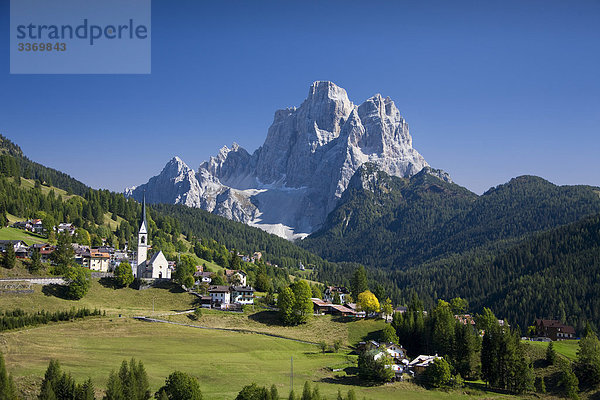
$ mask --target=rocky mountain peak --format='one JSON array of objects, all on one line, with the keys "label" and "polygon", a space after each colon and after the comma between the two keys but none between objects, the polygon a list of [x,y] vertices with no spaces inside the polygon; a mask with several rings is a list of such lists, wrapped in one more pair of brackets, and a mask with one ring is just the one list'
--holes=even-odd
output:
[{"label": "rocky mountain peak", "polygon": [[[411,177],[429,165],[413,147],[408,125],[391,99],[378,93],[357,106],[352,103],[344,89],[328,81],[316,81],[310,87],[307,97],[298,108],[293,107],[276,111],[263,145],[251,154],[235,143],[231,147],[223,146],[217,155],[202,163],[197,173],[190,172],[181,160],[174,158],[159,176],[152,178],[148,184],[160,182],[166,186],[160,189],[163,194],[188,188],[188,192],[181,193],[177,200],[233,219],[251,224],[288,238],[303,237],[319,228],[336,205],[356,172],[364,163],[371,163],[376,169],[396,177]],[[160,195],[161,201],[167,197]]]}]

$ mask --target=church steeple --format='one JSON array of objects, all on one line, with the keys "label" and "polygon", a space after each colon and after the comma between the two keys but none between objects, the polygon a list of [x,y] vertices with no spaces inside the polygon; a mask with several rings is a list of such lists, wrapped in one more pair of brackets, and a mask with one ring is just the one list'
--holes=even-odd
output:
[{"label": "church steeple", "polygon": [[137,262],[137,270],[138,272],[137,277],[141,278],[145,268],[145,264],[147,260],[148,242],[148,232],[147,225],[146,214],[145,191],[144,194],[142,208],[142,219],[138,235]]},{"label": "church steeple", "polygon": [[143,233],[147,234],[147,228],[146,211],[145,192],[145,190],[143,195],[142,214],[142,221],[140,227],[139,233]]}]

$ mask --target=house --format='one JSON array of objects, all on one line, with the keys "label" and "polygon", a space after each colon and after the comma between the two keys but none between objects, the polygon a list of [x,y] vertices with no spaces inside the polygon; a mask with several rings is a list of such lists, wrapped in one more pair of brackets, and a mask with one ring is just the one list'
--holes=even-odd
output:
[{"label": "house", "polygon": [[394,309],[394,313],[398,313],[403,314],[407,312],[408,311],[408,307],[404,306],[399,306]]},{"label": "house", "polygon": [[349,316],[355,316],[356,312],[353,310],[342,305],[331,304],[330,306],[329,304],[329,313],[333,315],[344,316],[344,317]]},{"label": "house", "polygon": [[32,227],[30,222],[28,221],[18,221],[11,225],[15,228],[31,231],[31,229]]},{"label": "house", "polygon": [[92,249],[82,255],[83,266],[92,270],[104,272],[108,272],[110,264],[110,255],[107,253],[101,252],[96,249]]},{"label": "house", "polygon": [[247,279],[247,275],[244,271],[240,270],[235,270],[225,269],[225,277],[228,283],[235,284],[242,286],[246,286]]},{"label": "house", "polygon": [[43,227],[43,223],[41,219],[35,219],[29,221],[31,226],[31,232],[38,233],[43,233],[44,229]]},{"label": "house", "polygon": [[320,315],[324,315],[325,314],[329,311],[329,307],[331,303],[323,301],[323,300],[316,298],[311,298],[311,300],[313,304],[313,310],[314,314]]},{"label": "house", "polygon": [[212,277],[213,273],[211,272],[204,272],[198,271],[194,273],[194,277],[197,284],[200,283],[206,283],[210,284],[212,280]]},{"label": "house", "polygon": [[231,301],[232,303],[245,305],[250,304],[254,304],[254,289],[249,286],[231,286]]},{"label": "house", "polygon": [[333,303],[316,298],[311,298],[313,305],[313,312],[318,315],[329,314],[341,316],[356,316],[357,312],[352,309],[345,306],[333,304]]},{"label": "house", "polygon": [[324,294],[324,298],[326,301],[333,302],[335,298],[336,294],[338,294],[340,299],[341,304],[343,304],[347,301],[347,297],[350,293],[348,289],[344,287],[328,286],[325,290]]},{"label": "house", "polygon": [[28,254],[29,248],[27,244],[23,241],[19,240],[0,240],[0,252],[6,252],[6,248],[7,250],[11,245],[15,253],[18,258],[26,258]]},{"label": "house", "polygon": [[51,245],[47,243],[43,244],[34,244],[29,248],[30,250],[30,258],[33,251],[38,250],[40,254],[40,257],[41,261],[46,262],[50,260],[51,256],[51,255],[54,251],[56,247]]},{"label": "house", "polygon": [[424,370],[436,360],[443,358],[436,355],[434,356],[424,355],[420,355],[411,361],[408,365],[414,372],[416,374],[422,373]]},{"label": "house", "polygon": [[224,305],[227,305],[231,303],[231,296],[230,287],[225,285],[216,285],[210,287],[208,291],[211,298],[211,304],[213,308],[220,308]]},{"label": "house", "polygon": [[566,325],[557,320],[535,319],[534,325],[536,330],[536,334],[541,337],[545,337],[550,339],[554,341],[563,340],[576,339],[575,330],[572,326]]},{"label": "house", "polygon": [[60,233],[67,233],[72,236],[76,233],[75,232],[76,229],[74,225],[70,223],[60,223],[57,227],[57,232]]},{"label": "house", "polygon": [[202,308],[211,308],[211,300],[212,302],[211,296],[200,296],[200,303]]}]

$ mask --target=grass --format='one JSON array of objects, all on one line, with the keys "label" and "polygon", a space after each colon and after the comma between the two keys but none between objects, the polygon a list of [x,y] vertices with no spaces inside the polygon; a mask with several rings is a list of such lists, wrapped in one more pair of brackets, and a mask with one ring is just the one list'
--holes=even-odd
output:
[{"label": "grass", "polygon": [[235,313],[216,310],[203,310],[203,314],[199,321],[191,321],[187,315],[174,315],[165,317],[165,319],[175,322],[218,328],[239,329],[255,331],[316,343],[325,342],[332,346],[335,339],[341,339],[344,346],[353,346],[368,335],[373,334],[383,328],[385,324],[383,320],[340,318],[327,315],[323,316],[316,316],[310,319],[308,323],[292,327],[281,325],[276,311],[264,310],[257,308],[253,312],[251,307],[247,307],[247,311],[243,313]]},{"label": "grass", "polygon": [[48,311],[66,310],[75,307],[87,307],[92,309],[97,308],[104,310],[110,315],[116,315],[120,314],[124,316],[147,315],[154,315],[168,312],[186,310],[192,308],[195,297],[183,291],[175,285],[171,285],[166,288],[152,288],[144,290],[138,290],[129,288],[115,289],[102,285],[99,280],[93,278],[89,291],[83,299],[77,301],[64,299],[56,296],[54,291],[40,285],[34,285],[34,294],[0,295],[0,310],[20,308],[29,312],[44,309]]},{"label": "grass", "polygon": [[9,227],[4,227],[0,229],[0,240],[21,240],[25,242],[29,246],[35,243],[47,243],[47,238],[31,233],[21,229]]},{"label": "grass", "polygon": [[[340,353],[321,354],[315,346],[287,340],[256,335],[196,329],[164,324],[140,322],[122,318],[101,318],[91,320],[45,326],[23,331],[11,332],[0,335],[1,349],[4,353],[8,370],[16,377],[17,385],[25,389],[23,395],[26,400],[34,398],[45,370],[51,357],[60,360],[64,370],[70,372],[78,382],[90,377],[99,389],[104,388],[109,372],[118,368],[121,361],[133,357],[143,362],[148,373],[152,391],[157,390],[163,383],[166,376],[174,370],[187,372],[198,378],[205,398],[212,399],[233,399],[244,385],[254,382],[260,385],[276,385],[281,396],[287,397],[289,386],[290,359],[294,360],[294,388],[296,393],[301,392],[303,383],[307,380],[317,384],[322,394],[331,399],[335,398],[339,388],[344,394],[352,387],[360,398],[377,399],[401,398],[406,399],[439,399],[472,398],[455,391],[427,391],[415,385],[404,383],[370,387],[351,386],[344,372],[333,374],[329,366],[347,363],[348,356]],[[485,393],[486,398],[499,396]]]},{"label": "grass", "polygon": [[[562,355],[572,361],[576,360],[577,356],[577,352],[579,348],[579,340],[566,340],[564,341],[557,341],[553,342],[553,346],[555,350],[558,354]],[[534,346],[542,348],[545,351],[548,345],[548,342],[529,341],[525,342]]]}]

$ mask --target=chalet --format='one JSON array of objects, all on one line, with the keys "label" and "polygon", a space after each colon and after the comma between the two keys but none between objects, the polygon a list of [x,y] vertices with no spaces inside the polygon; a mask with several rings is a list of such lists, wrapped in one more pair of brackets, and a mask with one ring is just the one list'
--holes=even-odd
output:
[{"label": "chalet", "polygon": [[333,315],[344,316],[344,317],[349,316],[356,316],[356,312],[353,310],[342,305],[330,304],[329,307],[329,313]]},{"label": "chalet", "polygon": [[331,304],[331,303],[323,301],[323,300],[316,298],[311,298],[311,300],[313,304],[313,310],[314,314],[321,315],[323,315],[327,313]]},{"label": "chalet", "polygon": [[11,245],[13,249],[18,257],[23,258],[27,257],[28,249],[29,248],[25,242],[20,240],[0,240],[0,252],[6,252],[6,249]]},{"label": "chalet", "polygon": [[422,373],[424,370],[436,360],[442,358],[438,356],[420,355],[412,360],[408,365],[414,372],[416,374]]},{"label": "chalet", "polygon": [[313,305],[313,312],[318,315],[329,314],[341,316],[356,316],[357,312],[352,309],[345,306],[333,304],[330,302],[326,301],[316,298],[311,298]]},{"label": "chalet", "polygon": [[238,284],[241,286],[246,286],[247,279],[247,275],[244,271],[240,270],[235,270],[225,269],[225,277],[228,283],[233,284]]},{"label": "chalet", "polygon": [[194,273],[194,277],[197,284],[200,283],[206,283],[210,284],[212,280],[212,277],[213,273],[211,272],[207,272],[197,271]]},{"label": "chalet", "polygon": [[324,294],[324,298],[326,301],[333,302],[335,298],[335,295],[338,294],[340,299],[341,304],[343,304],[347,301],[347,297],[350,293],[348,289],[344,287],[328,286],[325,290]]},{"label": "chalet", "polygon": [[58,233],[67,233],[72,236],[75,234],[76,229],[74,225],[70,223],[60,223],[56,228]]},{"label": "chalet", "polygon": [[83,261],[83,266],[92,270],[104,272],[108,272],[110,264],[110,255],[107,253],[101,252],[96,249],[92,249],[82,255]]},{"label": "chalet", "polygon": [[30,248],[30,257],[33,252],[33,251],[38,250],[40,254],[40,257],[41,261],[46,262],[50,260],[51,255],[54,251],[56,247],[51,245],[47,243],[43,244],[33,244]]},{"label": "chalet", "polygon": [[31,231],[32,226],[31,225],[30,221],[18,221],[11,225],[15,228]]},{"label": "chalet", "polygon": [[221,306],[226,305],[231,303],[231,295],[229,286],[221,285],[216,285],[210,287],[208,291],[210,295],[211,299],[211,304],[213,308],[221,308]]},{"label": "chalet", "polygon": [[232,286],[230,290],[231,292],[231,299],[232,303],[245,305],[254,303],[254,289],[249,286]]},{"label": "chalet", "polygon": [[41,219],[35,219],[29,221],[31,225],[31,232],[38,233],[43,233],[44,229],[43,227],[43,223]]},{"label": "chalet", "polygon": [[408,311],[408,307],[404,306],[399,306],[394,309],[394,313],[398,313],[403,314],[407,312]]},{"label": "chalet", "polygon": [[576,338],[574,329],[572,326],[566,325],[557,320],[536,319],[534,325],[536,330],[536,334],[541,337],[545,337],[555,341],[574,339]]}]

